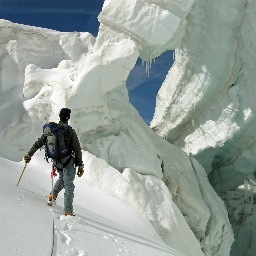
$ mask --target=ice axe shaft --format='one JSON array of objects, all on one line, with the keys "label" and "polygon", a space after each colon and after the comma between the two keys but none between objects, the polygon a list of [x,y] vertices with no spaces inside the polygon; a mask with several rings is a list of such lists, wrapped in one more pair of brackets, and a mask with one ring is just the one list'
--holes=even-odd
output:
[{"label": "ice axe shaft", "polygon": [[23,175],[27,165],[27,163],[25,163],[25,165],[23,169],[19,179],[17,185],[18,186]]}]

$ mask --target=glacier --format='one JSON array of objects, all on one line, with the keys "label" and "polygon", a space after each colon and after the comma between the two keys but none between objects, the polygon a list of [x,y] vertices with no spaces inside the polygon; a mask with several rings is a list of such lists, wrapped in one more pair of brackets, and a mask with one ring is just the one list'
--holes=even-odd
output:
[{"label": "glacier", "polygon": [[[71,126],[77,131],[83,150],[85,169],[84,182],[120,199],[149,221],[160,237],[168,246],[186,255],[253,255],[253,244],[241,242],[249,235],[253,237],[249,227],[253,225],[254,207],[252,188],[254,170],[253,95],[254,34],[255,4],[251,1],[204,1],[136,0],[126,1],[106,0],[98,18],[101,24],[96,39],[88,33],[72,32],[67,33],[17,24],[0,19],[1,71],[0,96],[0,130],[0,157],[19,162],[39,134],[45,122],[58,120],[58,111],[65,106],[72,109]],[[148,62],[169,49],[175,49],[175,61],[158,93],[156,112],[149,128],[136,110],[129,102],[126,81],[138,58]],[[250,179],[250,184],[243,184],[246,179]],[[246,205],[240,208],[245,199]]]},{"label": "glacier", "polygon": [[[157,103],[154,117],[151,123],[151,128],[171,143],[180,147],[190,156],[197,159],[205,169],[213,187],[226,203],[236,238],[230,255],[253,255],[255,250],[254,244],[243,240],[253,241],[255,234],[247,224],[254,225],[252,221],[254,214],[254,200],[247,200],[247,196],[253,198],[255,189],[255,136],[254,132],[255,122],[254,78],[255,54],[255,12],[256,8],[255,1],[196,1],[187,17],[187,22],[185,34],[179,47],[175,49],[175,61],[166,78],[157,96]],[[251,185],[243,185],[249,182]]]}]

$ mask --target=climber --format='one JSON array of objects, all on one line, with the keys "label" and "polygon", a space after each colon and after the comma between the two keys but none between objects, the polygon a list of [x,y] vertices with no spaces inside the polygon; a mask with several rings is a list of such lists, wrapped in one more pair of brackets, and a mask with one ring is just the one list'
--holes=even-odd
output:
[{"label": "climber", "polygon": [[41,137],[37,140],[29,151],[24,157],[25,162],[28,163],[30,162],[31,158],[37,150],[43,146],[45,146],[45,154],[47,162],[50,157],[53,163],[53,168],[56,169],[59,175],[59,178],[56,182],[48,198],[49,200],[49,205],[51,205],[56,199],[59,193],[63,188],[65,189],[64,198],[64,216],[74,216],[73,209],[74,186],[74,182],[76,171],[75,166],[79,168],[77,173],[78,177],[82,176],[84,172],[84,166],[82,160],[82,154],[80,144],[77,135],[75,131],[72,127],[68,125],[68,121],[70,118],[71,110],[67,108],[62,108],[59,114],[60,120],[58,124],[53,122],[45,124],[43,128],[43,133]]}]

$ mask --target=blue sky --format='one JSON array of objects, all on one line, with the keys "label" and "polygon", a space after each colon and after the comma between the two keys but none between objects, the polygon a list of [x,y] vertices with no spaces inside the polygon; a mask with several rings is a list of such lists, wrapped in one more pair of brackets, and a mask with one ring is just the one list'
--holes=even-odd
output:
[{"label": "blue sky", "polygon": [[[97,17],[101,10],[104,0],[0,0],[0,19],[6,19],[16,23],[47,28],[65,32],[74,31],[85,32],[89,32],[96,36],[97,36],[99,24]],[[136,108],[147,124],[149,124],[153,117],[155,106],[156,95],[170,68],[173,62],[172,55],[170,51],[163,54],[155,60],[152,64],[149,77],[147,78],[145,64],[142,68],[142,63],[140,59],[138,59],[137,64],[130,74],[127,82],[127,86],[129,93],[130,101]]]}]

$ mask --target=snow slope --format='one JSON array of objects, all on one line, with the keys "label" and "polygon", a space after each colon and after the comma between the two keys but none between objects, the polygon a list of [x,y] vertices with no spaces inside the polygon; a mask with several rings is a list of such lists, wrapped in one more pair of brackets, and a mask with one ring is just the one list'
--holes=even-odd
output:
[{"label": "snow slope", "polygon": [[21,180],[19,187],[15,187],[24,164],[22,162],[16,163],[1,158],[1,177],[2,185],[0,190],[2,207],[1,208],[1,219],[0,221],[3,232],[1,234],[0,245],[1,255],[32,255],[111,255],[115,254],[126,255],[183,255],[178,252],[166,246],[147,219],[143,218],[133,209],[114,197],[106,194],[95,188],[84,184],[76,178],[75,206],[77,217],[67,217],[60,215],[63,210],[63,194],[59,197],[57,206],[49,207],[46,204],[47,200],[46,196],[51,189],[51,180],[50,175],[51,165],[42,162],[42,154],[38,154],[27,167]]},{"label": "snow slope", "polygon": [[[16,58],[14,66],[18,69],[23,66],[19,83],[10,82],[10,86],[0,94],[3,100],[0,104],[0,117],[3,122],[0,131],[0,155],[6,159],[19,161],[35,140],[40,135],[43,124],[48,121],[57,121],[59,109],[66,106],[72,109],[71,125],[77,132],[84,152],[85,174],[77,185],[75,204],[86,211],[99,212],[101,216],[123,225],[123,221],[117,215],[104,210],[96,204],[99,199],[90,200],[90,196],[95,193],[106,200],[111,205],[117,205],[112,200],[116,200],[130,209],[127,215],[126,230],[134,223],[134,210],[140,220],[136,221],[138,227],[143,226],[142,230],[151,229],[149,236],[155,232],[162,241],[169,247],[189,256],[210,255],[229,255],[233,238],[233,234],[223,202],[211,187],[203,168],[195,159],[189,157],[179,148],[170,144],[160,137],[147,126],[129,101],[125,82],[139,55],[146,60],[178,45],[183,36],[186,16],[191,9],[193,2],[176,1],[170,7],[166,1],[125,1],[125,5],[117,5],[121,14],[127,11],[130,15],[123,15],[124,19],[113,19],[114,6],[117,1],[109,0],[105,2],[103,10],[99,17],[101,23],[98,36],[92,46],[88,40],[88,46],[81,50],[81,56],[73,49],[78,49],[72,37],[65,37],[65,48],[60,34],[43,29],[24,26],[1,21],[1,26],[14,29],[6,38],[7,43],[12,41],[15,34],[25,34],[30,38],[35,33],[39,39],[43,34],[57,48],[61,47],[66,54],[58,64],[45,67],[25,55],[21,58]],[[44,175],[38,174],[41,180],[27,179],[28,184],[25,188],[40,195],[49,194],[49,184],[41,181]],[[26,38],[19,38],[17,46],[11,53],[5,52],[7,60],[17,55],[27,42]],[[65,234],[59,240],[69,244],[66,233],[70,225],[65,226],[60,232]],[[150,28],[142,33],[141,28],[144,24]],[[150,16],[157,29],[152,31]],[[72,224],[77,227],[83,222],[78,220]],[[42,166],[41,160],[36,160],[35,166]],[[60,220],[56,217],[56,223],[62,225]],[[11,81],[12,77],[5,76],[7,81]],[[165,32],[169,26],[171,33]],[[88,194],[82,190],[89,188]],[[164,28],[161,32],[158,23]],[[59,209],[53,213],[58,216]],[[142,7],[142,16],[138,15]],[[6,33],[4,28],[0,33]],[[7,64],[2,63],[1,68]],[[10,104],[15,100],[15,105]],[[33,161],[29,166],[33,167]],[[143,221],[148,222],[144,226]],[[80,234],[76,238],[80,240]],[[68,250],[67,255],[72,253]]]}]

